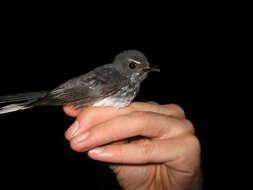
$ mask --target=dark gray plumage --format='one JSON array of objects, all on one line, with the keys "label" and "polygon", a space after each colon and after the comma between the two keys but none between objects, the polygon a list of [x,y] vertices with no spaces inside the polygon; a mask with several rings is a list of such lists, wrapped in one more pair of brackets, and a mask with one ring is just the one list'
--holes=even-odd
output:
[{"label": "dark gray plumage", "polygon": [[23,93],[12,95],[0,96],[0,103],[18,102],[18,103],[8,105],[0,108],[0,114],[31,108],[37,106],[49,106],[70,104],[77,107],[94,106],[112,106],[118,108],[127,106],[135,97],[139,90],[141,82],[145,79],[150,71],[160,71],[153,66],[151,66],[144,54],[136,50],[127,50],[117,55],[112,63],[110,64],[103,65],[85,74],[69,80],[54,89],[50,91]]}]

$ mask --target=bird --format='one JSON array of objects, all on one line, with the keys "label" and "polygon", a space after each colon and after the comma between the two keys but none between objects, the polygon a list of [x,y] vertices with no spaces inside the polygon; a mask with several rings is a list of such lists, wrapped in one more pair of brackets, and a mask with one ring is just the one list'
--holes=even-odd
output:
[{"label": "bird", "polygon": [[102,65],[94,69],[89,72],[66,81],[66,82],[49,91],[32,92],[24,93],[20,93],[13,95],[8,95],[0,96],[0,104],[8,104],[0,108],[0,114],[3,114],[28,109],[39,106],[59,106],[70,105],[76,108],[83,108],[89,106],[101,107],[108,106],[119,109],[128,106],[136,96],[139,91],[141,82],[147,78],[148,74],[152,71],[156,72],[160,71],[156,65],[150,64],[146,56],[141,51],[129,49],[131,50],[126,50],[116,55],[112,63]]}]

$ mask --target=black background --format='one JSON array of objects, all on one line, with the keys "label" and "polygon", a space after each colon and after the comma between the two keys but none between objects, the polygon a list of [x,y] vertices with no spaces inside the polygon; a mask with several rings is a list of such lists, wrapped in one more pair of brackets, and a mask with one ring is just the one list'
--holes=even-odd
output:
[{"label": "black background", "polygon": [[[143,101],[156,101],[162,104],[171,103],[176,103],[184,108],[188,117],[194,124],[196,128],[196,134],[200,140],[202,148],[202,161],[204,181],[204,189],[245,189],[249,183],[250,164],[251,160],[249,156],[252,151],[250,144],[249,132],[252,127],[248,121],[251,115],[250,92],[253,84],[250,80],[252,59],[252,47],[248,21],[237,17],[227,16],[215,18],[211,16],[202,20],[200,15],[196,17],[182,16],[170,14],[156,15],[133,15],[122,18],[120,14],[105,19],[103,14],[95,16],[79,14],[70,16],[62,14],[46,19],[42,16],[34,18],[31,14],[22,13],[4,20],[2,42],[0,87],[0,95],[32,91],[49,90],[70,78],[86,72],[100,65],[111,62],[116,54],[127,49],[138,49],[146,54],[151,63],[159,65],[161,73],[151,73],[149,77],[143,84],[141,90],[136,100]],[[46,189],[57,188],[61,186],[72,188],[93,189],[118,189],[117,183],[112,173],[105,164],[91,160],[84,154],[73,152],[64,138],[64,132],[74,120],[64,115],[61,107],[43,107],[25,111],[1,115],[0,119],[2,142],[2,155],[9,161],[1,163],[7,170],[1,170],[7,178],[20,187],[37,189],[39,187]]]}]

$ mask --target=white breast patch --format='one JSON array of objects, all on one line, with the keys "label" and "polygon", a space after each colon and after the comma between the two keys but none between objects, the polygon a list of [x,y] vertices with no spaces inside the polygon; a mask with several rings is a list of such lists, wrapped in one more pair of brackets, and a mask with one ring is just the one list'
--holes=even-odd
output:
[{"label": "white breast patch", "polygon": [[125,100],[126,99],[120,98],[112,97],[108,97],[104,99],[96,102],[91,106],[100,107],[105,106],[109,106],[117,108],[121,108],[126,106],[129,105],[130,102]]}]

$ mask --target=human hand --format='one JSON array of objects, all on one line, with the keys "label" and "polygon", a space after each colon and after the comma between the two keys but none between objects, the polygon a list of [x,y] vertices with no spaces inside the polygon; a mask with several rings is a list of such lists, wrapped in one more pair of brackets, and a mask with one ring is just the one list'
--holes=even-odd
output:
[{"label": "human hand", "polygon": [[198,139],[194,136],[194,128],[191,122],[185,118],[184,111],[179,106],[171,104],[169,105],[162,105],[152,102],[147,103],[135,102],[124,108],[118,109],[107,107],[89,107],[82,110],[74,108],[70,106],[65,106],[64,111],[68,116],[76,117],[76,121],[72,125],[65,133],[66,138],[68,139],[73,150],[80,152],[88,152],[88,156],[93,159],[106,162],[115,163],[110,166],[115,173],[119,184],[126,190],[143,190],[160,189],[195,190],[200,189],[201,183],[200,158],[200,147]]}]

